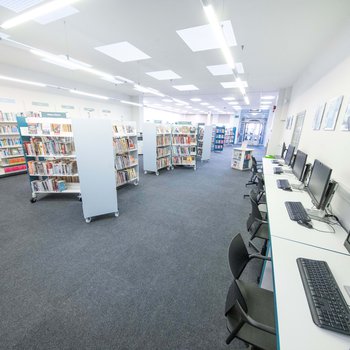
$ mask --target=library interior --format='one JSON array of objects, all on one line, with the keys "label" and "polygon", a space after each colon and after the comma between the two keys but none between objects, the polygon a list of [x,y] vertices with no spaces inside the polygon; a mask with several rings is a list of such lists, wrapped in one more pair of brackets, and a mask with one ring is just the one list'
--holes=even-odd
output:
[{"label": "library interior", "polygon": [[350,350],[350,0],[244,0],[0,0],[0,349],[197,350],[245,349],[258,350]]}]

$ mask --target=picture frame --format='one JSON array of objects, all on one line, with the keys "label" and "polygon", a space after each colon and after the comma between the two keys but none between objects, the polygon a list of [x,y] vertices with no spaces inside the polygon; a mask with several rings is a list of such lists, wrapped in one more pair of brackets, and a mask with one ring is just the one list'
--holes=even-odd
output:
[{"label": "picture frame", "polygon": [[294,116],[291,116],[287,117],[286,125],[286,129],[289,130],[292,128],[292,127]]},{"label": "picture frame", "polygon": [[325,109],[326,105],[326,103],[322,103],[324,104],[321,104],[317,107],[316,112],[314,117],[313,126],[313,130],[320,130]]},{"label": "picture frame", "polygon": [[350,131],[350,98],[344,115],[344,117],[341,126],[341,130],[344,131]]},{"label": "picture frame", "polygon": [[340,109],[342,103],[343,97],[344,96],[339,96],[330,100],[327,104],[327,105],[324,118],[324,125],[323,129],[327,131],[333,131],[335,128]]}]

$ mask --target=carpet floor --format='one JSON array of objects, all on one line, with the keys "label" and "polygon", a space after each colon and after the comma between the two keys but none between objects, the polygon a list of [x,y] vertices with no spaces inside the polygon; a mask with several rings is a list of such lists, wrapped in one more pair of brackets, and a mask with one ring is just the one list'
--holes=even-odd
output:
[{"label": "carpet floor", "polygon": [[[27,175],[0,178],[0,316],[0,349],[144,349],[189,349],[242,349],[245,345],[235,340],[229,347],[224,343],[227,335],[224,313],[226,293],[232,279],[227,260],[227,250],[232,237],[240,231],[248,242],[245,224],[250,210],[249,201],[242,196],[250,190],[244,187],[251,173],[232,170],[230,166],[231,147],[220,153],[213,153],[210,161],[198,165],[197,171],[178,167],[171,171],[162,170],[160,176],[140,173],[140,182],[138,186],[131,185],[118,189],[119,218],[110,215],[99,218],[87,225],[83,219],[81,203],[72,195],[44,195],[34,204],[30,203],[30,191]],[[260,269],[260,263],[253,262],[244,273],[244,279],[255,281]]]}]

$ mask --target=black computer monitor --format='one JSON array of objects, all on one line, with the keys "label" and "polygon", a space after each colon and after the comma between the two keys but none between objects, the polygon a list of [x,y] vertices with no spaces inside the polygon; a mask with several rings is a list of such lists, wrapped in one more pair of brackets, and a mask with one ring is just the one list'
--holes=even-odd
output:
[{"label": "black computer monitor", "polygon": [[299,150],[298,149],[296,156],[293,166],[293,173],[297,178],[300,181],[302,181],[304,170],[307,158],[307,154]]},{"label": "black computer monitor", "polygon": [[291,164],[294,153],[295,147],[291,145],[289,145],[284,161],[285,161],[285,164],[289,166]]},{"label": "black computer monitor", "polygon": [[324,210],[325,202],[325,197],[327,189],[329,184],[332,171],[330,168],[316,159],[314,162],[313,166],[308,185],[308,193],[310,194],[312,201],[316,208]]},{"label": "black computer monitor", "polygon": [[284,155],[287,149],[285,142],[283,142],[281,154],[281,158],[284,158]]}]

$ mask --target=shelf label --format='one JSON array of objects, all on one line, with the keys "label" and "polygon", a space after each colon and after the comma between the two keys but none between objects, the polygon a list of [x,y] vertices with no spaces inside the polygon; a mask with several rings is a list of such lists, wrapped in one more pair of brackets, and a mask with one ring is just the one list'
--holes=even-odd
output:
[{"label": "shelf label", "polygon": [[62,112],[41,112],[42,118],[66,118],[66,113]]}]

